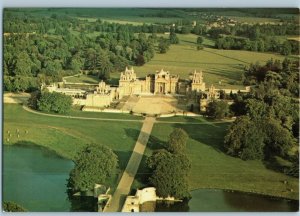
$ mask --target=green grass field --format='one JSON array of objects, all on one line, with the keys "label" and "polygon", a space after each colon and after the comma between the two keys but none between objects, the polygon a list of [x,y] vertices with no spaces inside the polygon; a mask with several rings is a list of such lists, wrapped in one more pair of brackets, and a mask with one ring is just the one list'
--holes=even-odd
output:
[{"label": "green grass field", "polygon": [[[196,51],[196,44],[197,36],[193,34],[185,34],[187,35],[177,34],[180,40],[180,44],[170,46],[170,50],[165,54],[156,53],[154,58],[144,65],[134,67],[138,77],[144,77],[148,74],[154,73],[161,69],[167,70],[172,74],[178,74],[183,79],[188,78],[190,73],[193,73],[194,70],[203,70],[204,74],[204,82],[209,86],[212,84],[219,88],[236,88],[240,89],[244,88],[241,82],[244,67],[252,63],[258,62],[263,64],[268,60],[272,58],[275,59],[283,60],[284,56],[278,54],[255,52],[239,50],[221,50],[212,48],[214,42],[206,38],[203,43],[205,47],[204,50]],[[66,79],[67,81],[72,82],[99,83],[98,77],[82,75],[78,77],[71,77]],[[120,76],[120,72],[111,72],[111,83],[118,84],[118,80]],[[158,36],[168,37],[168,35],[158,34]]]},{"label": "green grass field", "polygon": [[[235,50],[220,50],[207,47],[200,51],[196,50],[196,35],[188,34],[190,35],[178,35],[181,41],[179,45],[171,45],[169,51],[165,54],[156,53],[155,57],[151,61],[140,67],[134,67],[138,77],[143,77],[149,73],[153,73],[158,70],[163,69],[168,71],[172,74],[178,74],[182,78],[188,78],[189,74],[196,70],[203,70],[204,74],[204,81],[208,85],[213,84],[218,87],[229,88],[243,88],[241,82],[244,66],[257,62],[263,63],[271,58],[283,60],[283,56],[275,54]],[[213,42],[206,39],[204,43],[205,46],[211,46]],[[112,76],[118,77],[119,73],[113,73]]]},{"label": "green grass field", "polygon": [[[236,88],[241,89],[245,87],[241,84],[242,75],[244,72],[244,67],[252,63],[258,62],[262,64],[271,59],[276,59],[283,60],[285,57],[281,55],[272,53],[246,51],[242,50],[221,50],[213,48],[214,44],[212,40],[205,38],[204,43],[205,49],[197,51],[196,46],[197,35],[191,34],[181,35],[183,34],[177,34],[180,40],[180,44],[176,45],[171,45],[167,53],[165,54],[156,53],[153,59],[144,65],[134,67],[138,77],[144,77],[148,74],[154,73],[159,70],[163,69],[168,71],[172,74],[178,74],[183,79],[188,78],[190,73],[193,73],[194,70],[203,70],[204,74],[204,82],[209,86],[212,84],[219,88]],[[77,82],[96,83],[100,81],[94,76],[88,76],[82,75],[79,77],[75,77],[67,78],[67,81],[72,82]],[[120,72],[111,72],[112,84],[118,84],[118,80],[120,76]],[[168,35],[160,34],[156,34],[159,36],[168,37]],[[90,33],[93,38],[95,33]]]},{"label": "green grass field", "polygon": [[[223,145],[223,138],[230,123],[219,123],[217,124],[200,124],[196,125],[182,124],[155,124],[146,151],[145,155],[139,169],[137,177],[133,185],[133,189],[138,188],[145,185],[149,176],[149,171],[146,167],[145,163],[146,157],[150,156],[152,151],[156,149],[162,148],[172,130],[176,127],[184,129],[188,134],[190,138],[187,147],[187,153],[192,163],[192,167],[189,179],[190,190],[201,188],[213,188],[233,190],[258,193],[295,199],[299,199],[298,179],[283,174],[266,168],[263,162],[259,161],[244,161],[238,158],[229,156],[224,152]],[[287,184],[282,183],[286,180]],[[290,189],[294,190],[291,193]]]},{"label": "green grass field", "polygon": [[[53,117],[43,116],[27,112],[19,105],[4,104],[4,123],[3,132],[4,144],[13,144],[25,141],[34,143],[48,148],[56,152],[60,155],[67,158],[72,159],[78,150],[86,144],[91,142],[104,144],[113,150],[119,157],[121,169],[124,169],[130,156],[138,135],[142,123],[136,122],[113,122],[101,121],[85,120],[69,119]],[[19,137],[17,137],[16,129],[19,129]],[[7,132],[9,130],[12,136],[10,138]],[[25,130],[29,130],[26,135]]]},{"label": "green grass field", "polygon": [[82,111],[78,109],[72,109],[70,113],[67,115],[79,117],[97,118],[117,119],[137,120],[143,120],[143,117],[139,116],[135,116],[130,114],[124,113],[113,113],[95,112],[90,112]]},{"label": "green grass field", "polygon": [[83,83],[98,84],[99,82],[99,81],[98,77],[90,75],[77,75],[73,76],[65,78],[66,81],[68,82],[79,83]]}]

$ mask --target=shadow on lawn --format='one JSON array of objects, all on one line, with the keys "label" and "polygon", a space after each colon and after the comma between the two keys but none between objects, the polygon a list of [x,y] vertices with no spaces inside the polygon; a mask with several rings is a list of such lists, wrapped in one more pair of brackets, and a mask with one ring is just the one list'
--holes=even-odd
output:
[{"label": "shadow on lawn", "polygon": [[218,125],[212,124],[201,124],[197,125],[181,124],[174,124],[174,128],[180,128],[186,131],[190,139],[193,139],[199,142],[209,146],[213,147],[216,151],[225,153],[224,143],[223,142],[225,134],[226,136],[226,131],[228,124],[229,123],[223,123],[221,124],[216,124]]},{"label": "shadow on lawn", "polygon": [[285,164],[280,163],[278,159],[274,156],[269,156],[271,157],[266,158],[263,161],[264,166],[268,169],[270,169],[277,172],[284,173],[285,170],[291,167]]},{"label": "shadow on lawn", "polygon": [[131,157],[132,151],[115,151],[113,152],[117,155],[118,159],[119,168],[122,170],[124,170],[126,167],[130,157]]}]

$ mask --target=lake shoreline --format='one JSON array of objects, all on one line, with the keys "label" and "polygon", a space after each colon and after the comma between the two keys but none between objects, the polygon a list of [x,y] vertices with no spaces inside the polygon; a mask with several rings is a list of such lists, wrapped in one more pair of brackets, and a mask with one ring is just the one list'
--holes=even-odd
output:
[{"label": "lake shoreline", "polygon": [[[13,143],[7,144],[7,142],[3,142],[3,145],[8,146],[19,146],[30,147],[43,149],[48,151],[54,154],[58,157],[62,159],[70,160],[73,161],[73,159],[59,152],[54,149],[47,147],[49,146],[40,145],[36,143],[30,142],[30,141],[27,143]],[[26,142],[25,140],[24,142]]]},{"label": "lake shoreline", "polygon": [[299,201],[299,199],[294,199],[289,197],[283,196],[277,196],[260,192],[256,192],[243,190],[237,190],[221,188],[196,188],[189,191],[191,192],[199,190],[207,190],[222,191],[232,193],[242,193],[250,195],[260,196],[273,199],[283,199],[289,201]]},{"label": "lake shoreline", "polygon": [[[240,190],[228,188],[212,188],[202,187],[204,188],[198,187],[200,188],[196,188],[189,191],[191,192],[197,190],[205,189],[218,190],[222,190],[228,192],[237,192],[250,194],[264,196],[275,198],[279,198],[289,200],[299,201],[299,199],[295,199],[290,196],[282,196],[274,194],[269,194],[257,191],[258,192],[244,190]],[[29,146],[34,146],[47,149],[47,150],[52,152],[58,156],[59,157],[73,161],[72,159],[67,157],[60,153],[46,146],[41,145],[31,142],[29,144],[25,144],[15,143],[8,144],[4,142],[3,145],[11,146],[12,145],[21,145],[31,147]]]}]

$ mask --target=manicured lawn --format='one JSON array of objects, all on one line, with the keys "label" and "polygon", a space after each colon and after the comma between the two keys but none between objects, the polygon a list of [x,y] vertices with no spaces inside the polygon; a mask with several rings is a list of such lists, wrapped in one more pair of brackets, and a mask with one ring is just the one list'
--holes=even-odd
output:
[{"label": "manicured lawn", "polygon": [[98,112],[94,112],[82,111],[78,108],[80,107],[73,107],[69,113],[67,114],[60,114],[62,115],[78,117],[97,118],[113,119],[117,119],[136,120],[143,120],[144,118],[140,116],[137,116],[126,113],[114,113]]},{"label": "manicured lawn", "polygon": [[72,116],[84,117],[99,118],[119,119],[136,120],[143,120],[143,117],[139,116],[129,115],[131,114],[113,113],[95,112],[91,112],[76,110],[72,110],[69,115]]},{"label": "manicured lawn", "polygon": [[[283,174],[266,168],[263,162],[259,161],[244,161],[238,158],[232,157],[225,154],[223,147],[223,138],[230,123],[221,123],[217,124],[201,124],[197,125],[179,124],[155,124],[147,147],[145,156],[139,169],[137,179],[134,183],[133,189],[147,185],[147,178],[149,175],[149,171],[146,167],[145,160],[151,153],[154,149],[162,148],[163,144],[167,141],[169,135],[175,127],[183,128],[188,134],[190,138],[188,142],[187,149],[188,156],[192,163],[192,169],[190,173],[189,181],[190,189],[207,188],[216,188],[252,192],[295,199],[298,199],[298,179]],[[282,183],[286,180],[287,184]],[[290,189],[294,190],[291,193]]]},{"label": "manicured lawn", "polygon": [[70,77],[64,79],[68,82],[79,83],[85,83],[96,84],[100,82],[100,79],[99,81],[98,77],[90,75],[77,75]]},{"label": "manicured lawn", "polygon": [[[43,116],[27,112],[19,105],[4,104],[4,119],[3,136],[5,144],[13,144],[25,141],[34,143],[48,148],[67,158],[72,159],[78,150],[86,144],[93,142],[105,145],[112,149],[119,156],[120,164],[120,168],[124,169],[130,156],[135,143],[139,134],[140,128],[142,123],[138,122],[112,122],[104,121],[82,120]],[[11,137],[7,133],[8,129],[10,131]],[[19,137],[16,135],[18,134],[17,130],[19,130]],[[27,129],[28,133],[25,132]]]},{"label": "manicured lawn", "polygon": [[175,117],[170,117],[158,118],[157,121],[160,122],[158,121],[165,122],[182,122],[191,123],[189,122],[195,123],[206,122],[205,118],[204,118],[200,116],[173,116]]}]

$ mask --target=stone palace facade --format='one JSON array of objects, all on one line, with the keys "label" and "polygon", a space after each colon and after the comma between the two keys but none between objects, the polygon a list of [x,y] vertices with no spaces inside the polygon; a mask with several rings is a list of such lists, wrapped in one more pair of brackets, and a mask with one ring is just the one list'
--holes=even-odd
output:
[{"label": "stone palace facade", "polygon": [[[54,91],[66,94],[72,96],[73,98],[74,105],[80,105],[82,106],[99,108],[104,107],[109,107],[112,102],[120,100],[126,96],[137,95],[182,95],[195,101],[192,103],[199,104],[201,110],[203,110],[209,101],[214,99],[218,99],[220,95],[219,93],[221,89],[216,89],[212,84],[208,89],[203,79],[203,75],[202,71],[194,71],[190,78],[185,80],[180,80],[178,75],[172,75],[167,71],[162,70],[158,71],[154,74],[150,74],[143,78],[138,78],[133,68],[129,69],[126,67],[125,71],[121,73],[118,86],[111,86],[102,81],[92,90],[87,91],[76,88],[59,88],[55,85],[47,86],[48,91],[52,92]],[[227,94],[229,90],[224,90]],[[232,91],[236,91],[238,90],[230,90]]]}]

